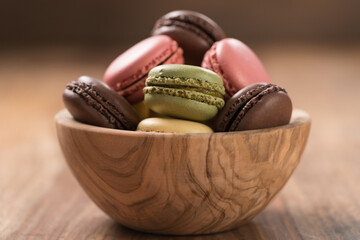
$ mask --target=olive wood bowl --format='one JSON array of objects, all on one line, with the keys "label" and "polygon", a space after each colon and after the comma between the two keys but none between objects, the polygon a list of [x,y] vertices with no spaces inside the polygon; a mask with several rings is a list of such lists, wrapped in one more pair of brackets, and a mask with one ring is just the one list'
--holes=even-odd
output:
[{"label": "olive wood bowl", "polygon": [[214,233],[232,229],[247,222],[256,216],[283,187],[299,162],[307,141],[310,129],[310,116],[302,110],[294,110],[290,124],[273,128],[237,132],[185,134],[165,133],[150,133],[109,129],[83,124],[74,120],[67,111],[63,110],[55,116],[58,139],[67,162],[76,178],[89,196],[104,212],[124,226],[140,231],[163,234],[174,234],[178,235]]}]

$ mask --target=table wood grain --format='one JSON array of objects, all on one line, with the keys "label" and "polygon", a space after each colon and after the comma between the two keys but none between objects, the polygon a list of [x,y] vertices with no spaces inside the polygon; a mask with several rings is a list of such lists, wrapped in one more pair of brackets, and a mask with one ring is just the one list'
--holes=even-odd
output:
[{"label": "table wood grain", "polygon": [[0,49],[0,193],[0,239],[360,239],[360,97],[360,44],[343,44],[330,45],[316,44],[272,44],[252,46],[261,58],[273,81],[287,89],[296,107],[306,110],[312,116],[312,127],[308,144],[300,164],[284,188],[273,200],[264,211],[250,223],[232,231],[212,235],[183,237],[154,235],[137,232],[126,228],[116,223],[108,217],[91,202],[70,172],[64,160],[57,141],[53,117],[62,107],[61,94],[67,82],[75,79],[80,75],[88,75],[101,78],[107,65],[124,47],[115,46],[99,48],[73,47],[41,47],[30,49]]}]

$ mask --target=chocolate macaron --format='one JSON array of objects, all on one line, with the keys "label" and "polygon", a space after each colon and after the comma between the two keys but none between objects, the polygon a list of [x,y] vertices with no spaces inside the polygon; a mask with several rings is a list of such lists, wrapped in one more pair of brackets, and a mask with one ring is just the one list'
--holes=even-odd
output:
[{"label": "chocolate macaron", "polygon": [[156,21],[155,25],[152,31],[152,35],[166,35],[177,41],[179,45],[184,51],[185,64],[187,64],[200,66],[203,57],[205,53],[213,44],[215,42],[225,38],[225,33],[213,20],[202,14],[197,12],[184,10],[180,10],[174,11],[168,13]]},{"label": "chocolate macaron", "polygon": [[63,94],[63,100],[66,107],[75,119],[81,122],[103,127],[127,130],[135,130],[140,121],[139,117],[131,105],[122,96],[118,94],[101,81],[87,76],[81,76],[79,79],[68,84]]},{"label": "chocolate macaron", "polygon": [[218,115],[215,122],[214,131],[219,132],[235,131],[260,129],[284,125],[289,123],[292,112],[292,103],[290,98],[285,90],[277,85],[265,83],[255,83],[244,88],[239,91],[229,99]]}]

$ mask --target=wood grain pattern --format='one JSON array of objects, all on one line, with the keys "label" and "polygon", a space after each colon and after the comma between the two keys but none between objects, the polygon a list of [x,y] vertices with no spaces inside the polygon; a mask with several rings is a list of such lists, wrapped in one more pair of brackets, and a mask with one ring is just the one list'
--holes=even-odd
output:
[{"label": "wood grain pattern", "polygon": [[358,91],[360,87],[360,44],[345,43],[336,45],[312,44],[276,44],[256,45],[250,44],[263,62],[273,82],[285,88],[291,96],[294,106],[306,110],[312,118],[311,134],[300,163],[284,187],[273,199],[263,211],[250,222],[233,230],[217,234],[193,236],[173,236],[149,234],[131,230],[115,222],[100,210],[86,194],[71,172],[62,154],[56,137],[54,117],[57,112],[64,107],[61,101],[61,94],[67,83],[83,74],[101,78],[105,69],[117,53],[114,47],[85,48],[81,47],[51,47],[8,49],[0,49],[0,115],[0,239],[68,239],[81,240],[85,239],[156,240],[160,239],[233,240],[237,239],[272,240],[328,240],[340,239],[351,240],[360,239],[360,192],[358,184],[360,180],[360,163],[359,159],[360,139],[360,111],[357,111],[360,98]]},{"label": "wood grain pattern", "polygon": [[133,229],[147,232],[178,235],[215,233],[235,228],[255,217],[284,185],[298,164],[310,131],[310,117],[304,112],[298,110],[293,112],[293,123],[277,128],[243,132],[207,134],[159,134],[105,129],[79,123],[73,120],[67,111],[60,112],[56,117],[58,138],[67,162],[78,180],[90,197],[103,211],[123,225]]}]

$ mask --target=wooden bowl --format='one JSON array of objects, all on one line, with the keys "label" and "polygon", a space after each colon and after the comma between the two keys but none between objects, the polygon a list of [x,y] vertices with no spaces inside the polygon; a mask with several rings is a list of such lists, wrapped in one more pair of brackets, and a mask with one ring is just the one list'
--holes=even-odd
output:
[{"label": "wooden bowl", "polygon": [[231,229],[249,221],[261,211],[284,185],[298,164],[306,144],[310,129],[310,116],[301,110],[295,110],[290,124],[274,128],[229,133],[195,134],[149,133],[108,129],[79,123],[73,119],[65,109],[55,116],[58,139],[67,162],[76,178],[92,200],[106,213],[121,224],[130,228],[146,232],[177,235],[214,233]]}]

